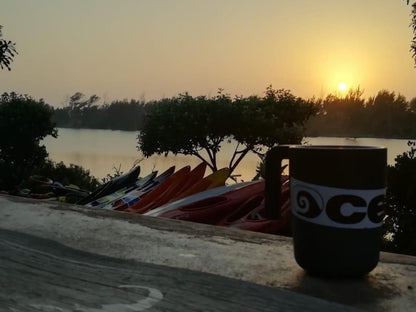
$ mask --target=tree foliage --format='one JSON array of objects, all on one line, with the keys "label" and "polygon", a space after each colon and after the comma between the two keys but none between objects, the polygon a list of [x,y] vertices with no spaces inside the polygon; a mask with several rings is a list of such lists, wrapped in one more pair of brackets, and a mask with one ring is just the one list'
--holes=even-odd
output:
[{"label": "tree foliage", "polygon": [[278,144],[289,143],[300,143],[303,136],[303,126],[306,120],[317,111],[313,105],[293,95],[288,90],[275,90],[270,86],[263,97],[254,96],[232,98],[220,90],[216,96],[212,97],[201,96],[193,97],[186,93],[175,97],[149,103],[146,106],[146,116],[143,128],[138,137],[138,148],[146,156],[171,153],[197,156],[213,170],[217,170],[217,155],[224,143],[235,139],[238,143],[228,165],[231,173],[249,151],[259,152],[262,146],[271,147]]},{"label": "tree foliage", "polygon": [[120,100],[114,101],[109,104],[99,105],[100,98],[95,95],[88,97],[81,92],[77,92],[70,97],[66,106],[62,108],[58,108],[54,110],[53,119],[59,127],[78,128],[105,129],[119,130],[136,131],[142,126],[144,115],[144,102],[140,100]]},{"label": "tree foliage", "polygon": [[11,68],[11,61],[12,63],[14,57],[17,53],[16,49],[15,48],[15,43],[9,40],[2,39],[2,27],[0,24],[0,68],[2,69],[7,68],[10,72]]},{"label": "tree foliage", "polygon": [[416,98],[408,102],[405,97],[399,94],[385,90],[379,91],[377,95],[366,100],[362,96],[363,92],[359,89],[354,90],[350,90],[346,96],[329,95],[324,99],[314,100],[316,105],[321,107],[320,113],[316,116],[310,119],[307,125],[307,136],[333,136],[356,137],[368,137],[411,138],[416,136],[416,115],[415,104]]},{"label": "tree foliage", "polygon": [[[412,28],[413,34],[413,38],[411,42],[411,47],[412,55],[415,61],[415,65],[416,63],[416,3],[415,1],[412,5],[412,10],[411,14],[412,18],[410,26]],[[408,5],[410,1],[410,0],[406,0],[407,2]]]},{"label": "tree foliage", "polygon": [[384,232],[387,238],[385,242],[384,250],[405,254],[416,255],[416,162],[416,141],[409,141],[410,151],[404,153],[396,157],[395,162],[395,166],[389,166],[388,171],[387,208],[386,214],[387,216],[384,222]]},{"label": "tree foliage", "polygon": [[54,124],[51,120],[52,110],[50,106],[43,102],[43,100],[37,101],[27,95],[19,95],[15,93],[3,93],[0,98],[0,179],[6,188],[13,188],[24,178],[28,176],[36,165],[42,163],[48,155],[44,146],[40,144],[42,139],[49,135],[57,138],[57,131]]},{"label": "tree foliage", "polygon": [[74,164],[66,165],[62,162],[54,162],[46,158],[45,162],[41,163],[34,168],[33,173],[34,174],[50,178],[54,181],[58,181],[64,185],[75,185],[84,190],[92,191],[100,185],[100,183],[95,177],[91,176],[89,170],[84,169],[80,166]]}]

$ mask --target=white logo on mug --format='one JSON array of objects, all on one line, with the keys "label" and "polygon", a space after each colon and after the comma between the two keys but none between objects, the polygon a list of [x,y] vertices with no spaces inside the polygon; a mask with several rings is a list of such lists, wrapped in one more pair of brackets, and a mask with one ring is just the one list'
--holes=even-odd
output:
[{"label": "white logo on mug", "polygon": [[372,228],[380,227],[384,217],[385,195],[386,189],[361,190],[334,188],[307,183],[291,178],[291,198],[292,212],[296,217],[309,222],[321,225],[333,227],[357,229]]}]

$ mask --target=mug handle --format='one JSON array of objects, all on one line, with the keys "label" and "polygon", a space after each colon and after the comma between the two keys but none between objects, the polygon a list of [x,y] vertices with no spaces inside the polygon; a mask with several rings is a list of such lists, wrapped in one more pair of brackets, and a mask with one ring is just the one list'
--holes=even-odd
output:
[{"label": "mug handle", "polygon": [[289,155],[289,145],[280,145],[270,149],[266,154],[265,163],[265,211],[267,219],[280,219],[281,199],[281,163],[283,159],[288,159]]}]

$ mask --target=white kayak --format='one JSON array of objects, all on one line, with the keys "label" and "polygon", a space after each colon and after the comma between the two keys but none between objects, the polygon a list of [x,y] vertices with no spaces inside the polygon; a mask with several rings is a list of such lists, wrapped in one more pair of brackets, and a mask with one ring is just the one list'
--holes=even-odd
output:
[{"label": "white kayak", "polygon": [[214,196],[218,196],[254,183],[259,181],[250,181],[248,182],[243,182],[225,186],[218,187],[194,194],[176,201],[165,204],[159,207],[142,214],[148,216],[158,216],[163,213],[183,206],[192,203]]}]

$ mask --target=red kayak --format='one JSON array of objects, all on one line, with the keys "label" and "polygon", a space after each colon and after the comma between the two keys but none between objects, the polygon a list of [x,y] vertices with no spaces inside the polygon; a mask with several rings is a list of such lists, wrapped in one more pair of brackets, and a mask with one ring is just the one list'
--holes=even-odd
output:
[{"label": "red kayak", "polygon": [[285,182],[282,185],[282,205],[280,211],[280,218],[276,220],[265,218],[265,206],[264,193],[250,198],[233,212],[217,223],[216,225],[225,226],[258,232],[273,234],[289,234],[291,230],[290,193],[288,177],[284,177]]},{"label": "red kayak", "polygon": [[258,181],[258,182],[251,184],[236,190],[231,191],[222,195],[207,198],[160,214],[159,216],[167,218],[184,220],[208,224],[216,224],[225,217],[235,210],[248,199],[258,195],[264,194],[265,185],[264,181]]},{"label": "red kayak", "polygon": [[[251,212],[237,220],[227,225],[229,227],[258,232],[271,234],[275,234],[286,235],[290,233],[291,229],[291,223],[290,202],[288,198],[283,204],[281,208],[280,218],[276,220],[268,219],[264,216],[265,208],[264,200],[256,207]],[[253,207],[253,202],[247,205]]]}]

